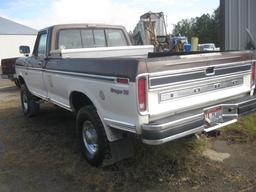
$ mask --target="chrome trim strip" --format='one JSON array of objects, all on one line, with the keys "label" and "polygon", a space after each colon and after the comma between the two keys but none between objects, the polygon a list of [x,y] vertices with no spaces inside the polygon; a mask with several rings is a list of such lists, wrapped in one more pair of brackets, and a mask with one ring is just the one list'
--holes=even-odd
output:
[{"label": "chrome trim strip", "polygon": [[63,108],[64,108],[69,111],[73,111],[72,110],[70,107],[70,106],[67,105],[62,103],[50,98],[48,98],[48,102],[49,101]]},{"label": "chrome trim strip", "polygon": [[[198,74],[205,75],[203,76],[207,77],[205,74],[205,70],[202,70],[198,71],[193,71],[185,73],[179,73],[171,74],[163,76],[151,77],[150,75],[150,80],[160,79],[165,78],[173,77],[182,76],[189,75]],[[230,74],[234,74],[244,72],[249,72],[251,70],[251,66],[250,69],[249,69],[242,71],[233,72]],[[217,76],[226,75],[226,73],[224,74],[219,75]],[[219,70],[220,69],[215,69],[215,72]],[[230,68],[223,68],[225,70]]]},{"label": "chrome trim strip", "polygon": [[239,116],[237,113],[235,114],[224,114],[221,116],[226,117],[233,117],[238,118]]},{"label": "chrome trim strip", "polygon": [[241,105],[245,103],[251,102],[252,101],[256,101],[256,98],[249,100],[238,103],[237,104],[237,105]]},{"label": "chrome trim strip", "polygon": [[202,57],[217,56],[222,56],[224,55],[220,52],[213,52],[209,53],[201,53],[189,55],[181,55],[178,57],[183,58],[190,58],[188,59],[194,58],[198,58],[199,56]]},{"label": "chrome trim strip", "polygon": [[216,126],[204,129],[205,132],[208,132],[219,129],[223,127],[237,122],[238,120],[237,119],[233,119],[233,120],[223,123],[216,125]]},{"label": "chrome trim strip", "polygon": [[72,110],[70,107],[70,106],[67,105],[57,101],[48,97],[44,96],[42,96],[42,95],[37,93],[33,91],[34,92],[31,91],[32,94],[46,101],[51,102],[54,104],[55,104],[69,111],[73,111]]},{"label": "chrome trim strip", "polygon": [[104,118],[104,120],[108,126],[114,128],[119,129],[124,131],[133,132],[131,133],[136,133],[136,125],[125,122],[115,120],[106,118]]},{"label": "chrome trim strip", "polygon": [[162,84],[155,86],[150,85],[150,88],[156,90],[163,88],[166,88],[167,86],[171,87],[176,86],[178,86],[190,83],[204,83],[202,82],[207,81],[216,80],[217,77],[219,81],[220,78],[228,78],[234,77],[240,75],[238,76],[243,75],[247,75],[251,72],[249,71],[245,71],[247,72],[240,72],[229,74],[229,76],[227,77],[227,75],[211,76],[205,78],[189,80],[187,81],[181,81],[176,83]]},{"label": "chrome trim strip", "polygon": [[[194,61],[195,63],[200,62],[206,62],[220,60],[230,59],[234,59],[241,58],[240,56],[234,56],[236,57],[232,56],[234,57],[230,56],[226,57],[222,55],[221,54],[217,56],[223,56],[222,58],[212,58],[208,59],[210,58],[196,60]],[[205,55],[202,54],[198,55],[194,55],[194,58],[193,55],[180,56],[181,59],[189,59],[196,58],[205,57],[214,56],[212,55]],[[166,66],[174,65],[187,64],[194,63],[190,61],[186,61],[184,62],[176,62],[176,63],[174,62],[170,64],[166,64]]]},{"label": "chrome trim strip", "polygon": [[149,145],[158,145],[171,141],[184,137],[190,135],[198,133],[203,131],[204,130],[204,126],[203,126],[190,130],[174,135],[163,139],[155,140],[150,140],[142,139],[142,142]]},{"label": "chrome trim strip", "polygon": [[40,72],[46,71],[42,68],[38,68],[30,67],[26,67],[27,70],[30,70],[34,71],[32,70],[37,71],[42,71]]},{"label": "chrome trim strip", "polygon": [[38,92],[30,91],[32,94],[44,100],[48,100],[49,99],[45,96],[41,96],[43,95],[36,93]]},{"label": "chrome trim strip", "polygon": [[[184,83],[185,82],[196,81],[200,79],[206,79],[209,77],[205,74],[205,70],[200,70],[202,71],[194,71],[183,74],[175,74],[163,76],[153,77],[151,77],[149,81],[150,85],[151,88],[163,86],[167,85]],[[247,72],[249,73],[251,69],[251,64],[246,64],[248,65],[241,65],[233,67],[219,67],[215,68],[215,75],[212,75],[211,78],[214,78],[226,75],[235,74],[239,74]]]},{"label": "chrome trim strip", "polygon": [[[164,92],[164,90],[170,89],[174,89],[179,90],[184,88],[184,84],[186,84],[187,87],[190,88],[195,86],[195,84],[199,86],[204,86],[207,80],[207,83],[214,83],[216,82],[216,78],[209,77],[207,78],[195,81],[181,82],[183,83],[165,85],[154,88],[152,88],[148,91],[152,92],[159,91]],[[232,74],[227,77],[226,75],[222,76],[218,76],[218,81],[234,79],[235,78],[239,78],[242,74],[242,76],[246,75],[250,75],[249,74],[247,71],[246,73],[242,73]]]},{"label": "chrome trim strip", "polygon": [[224,89],[237,87],[243,85],[244,81],[243,77],[239,77],[241,78],[231,79],[230,79],[223,81],[218,81],[210,84],[202,85],[198,85],[198,84],[194,86],[188,87],[182,89],[169,91],[164,91],[159,93],[159,103],[162,103],[167,102],[171,100],[175,100],[180,99],[186,97],[188,97],[210,92],[223,90]]},{"label": "chrome trim strip", "polygon": [[168,75],[172,74],[183,73],[194,71],[205,70],[205,68],[214,67],[224,67],[232,65],[232,66],[237,65],[251,64],[252,60],[245,60],[247,61],[235,62],[223,64],[210,65],[206,66],[191,68],[171,70],[166,70],[166,71],[150,73],[150,78],[153,77]]},{"label": "chrome trim strip", "polygon": [[199,114],[191,116],[184,118],[169,122],[161,124],[155,124],[157,125],[152,124],[148,124],[142,125],[142,126],[144,130],[148,130],[151,131],[152,129],[155,130],[163,130],[169,127],[174,126],[178,124],[181,124],[186,121],[186,122],[189,121],[200,120],[204,119],[199,117],[203,117],[204,113],[199,113]]},{"label": "chrome trim strip", "polygon": [[230,103],[224,104],[220,104],[223,106],[236,106],[236,107],[245,103],[250,103],[248,102],[256,101],[256,98],[255,98],[248,100],[237,103],[232,103],[228,104]]}]

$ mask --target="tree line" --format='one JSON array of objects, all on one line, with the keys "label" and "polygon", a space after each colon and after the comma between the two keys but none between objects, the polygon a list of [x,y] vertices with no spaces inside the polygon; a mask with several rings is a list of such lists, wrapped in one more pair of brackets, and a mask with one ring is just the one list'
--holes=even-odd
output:
[{"label": "tree line", "polygon": [[173,31],[173,35],[179,35],[186,36],[190,42],[192,37],[198,37],[201,44],[204,43],[214,43],[217,45],[215,46],[220,46],[221,39],[220,34],[221,25],[220,22],[220,8],[217,8],[211,15],[209,14],[203,14],[202,16],[194,18],[186,19],[184,19],[178,22],[174,27]]}]

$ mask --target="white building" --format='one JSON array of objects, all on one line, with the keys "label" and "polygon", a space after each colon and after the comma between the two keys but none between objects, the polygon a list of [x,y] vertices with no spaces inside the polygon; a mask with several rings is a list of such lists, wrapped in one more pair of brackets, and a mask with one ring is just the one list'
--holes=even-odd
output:
[{"label": "white building", "polygon": [[33,48],[35,41],[37,33],[37,30],[31,28],[17,23],[4,18],[0,17],[0,61],[5,58],[18,57],[22,55],[19,52],[19,46],[22,45],[26,45],[30,46],[30,50],[33,51]]}]

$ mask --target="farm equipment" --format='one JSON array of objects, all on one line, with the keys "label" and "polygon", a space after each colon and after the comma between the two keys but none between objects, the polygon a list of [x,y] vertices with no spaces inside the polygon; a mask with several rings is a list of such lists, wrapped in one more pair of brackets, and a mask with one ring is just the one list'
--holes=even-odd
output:
[{"label": "farm equipment", "polygon": [[188,43],[187,37],[179,35],[177,36],[172,36],[167,33],[167,26],[164,14],[163,12],[156,13],[150,12],[148,12],[141,16],[139,21],[133,32],[132,37],[133,43],[136,45],[154,45],[154,51],[157,52],[183,52],[184,50],[184,45]]}]

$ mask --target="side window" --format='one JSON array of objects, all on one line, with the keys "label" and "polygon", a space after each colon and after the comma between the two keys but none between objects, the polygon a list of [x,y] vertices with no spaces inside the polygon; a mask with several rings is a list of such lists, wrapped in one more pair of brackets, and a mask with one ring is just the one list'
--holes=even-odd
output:
[{"label": "side window", "polygon": [[81,36],[80,29],[73,29],[69,30],[62,30],[59,32],[58,47],[60,49],[73,49],[82,48],[82,41]]},{"label": "side window", "polygon": [[83,46],[83,48],[93,48],[94,46],[94,41],[93,32],[92,30],[82,29],[81,31]]},{"label": "side window", "polygon": [[44,57],[46,53],[47,34],[45,33],[41,35],[40,35],[37,48],[36,53],[37,55],[35,56]]},{"label": "side window", "polygon": [[106,47],[106,42],[104,30],[100,29],[95,29],[94,31],[95,47]]},{"label": "side window", "polygon": [[127,46],[127,42],[124,35],[122,30],[114,29],[108,29],[106,30],[106,34],[108,45],[109,46],[111,47],[116,46]]}]

